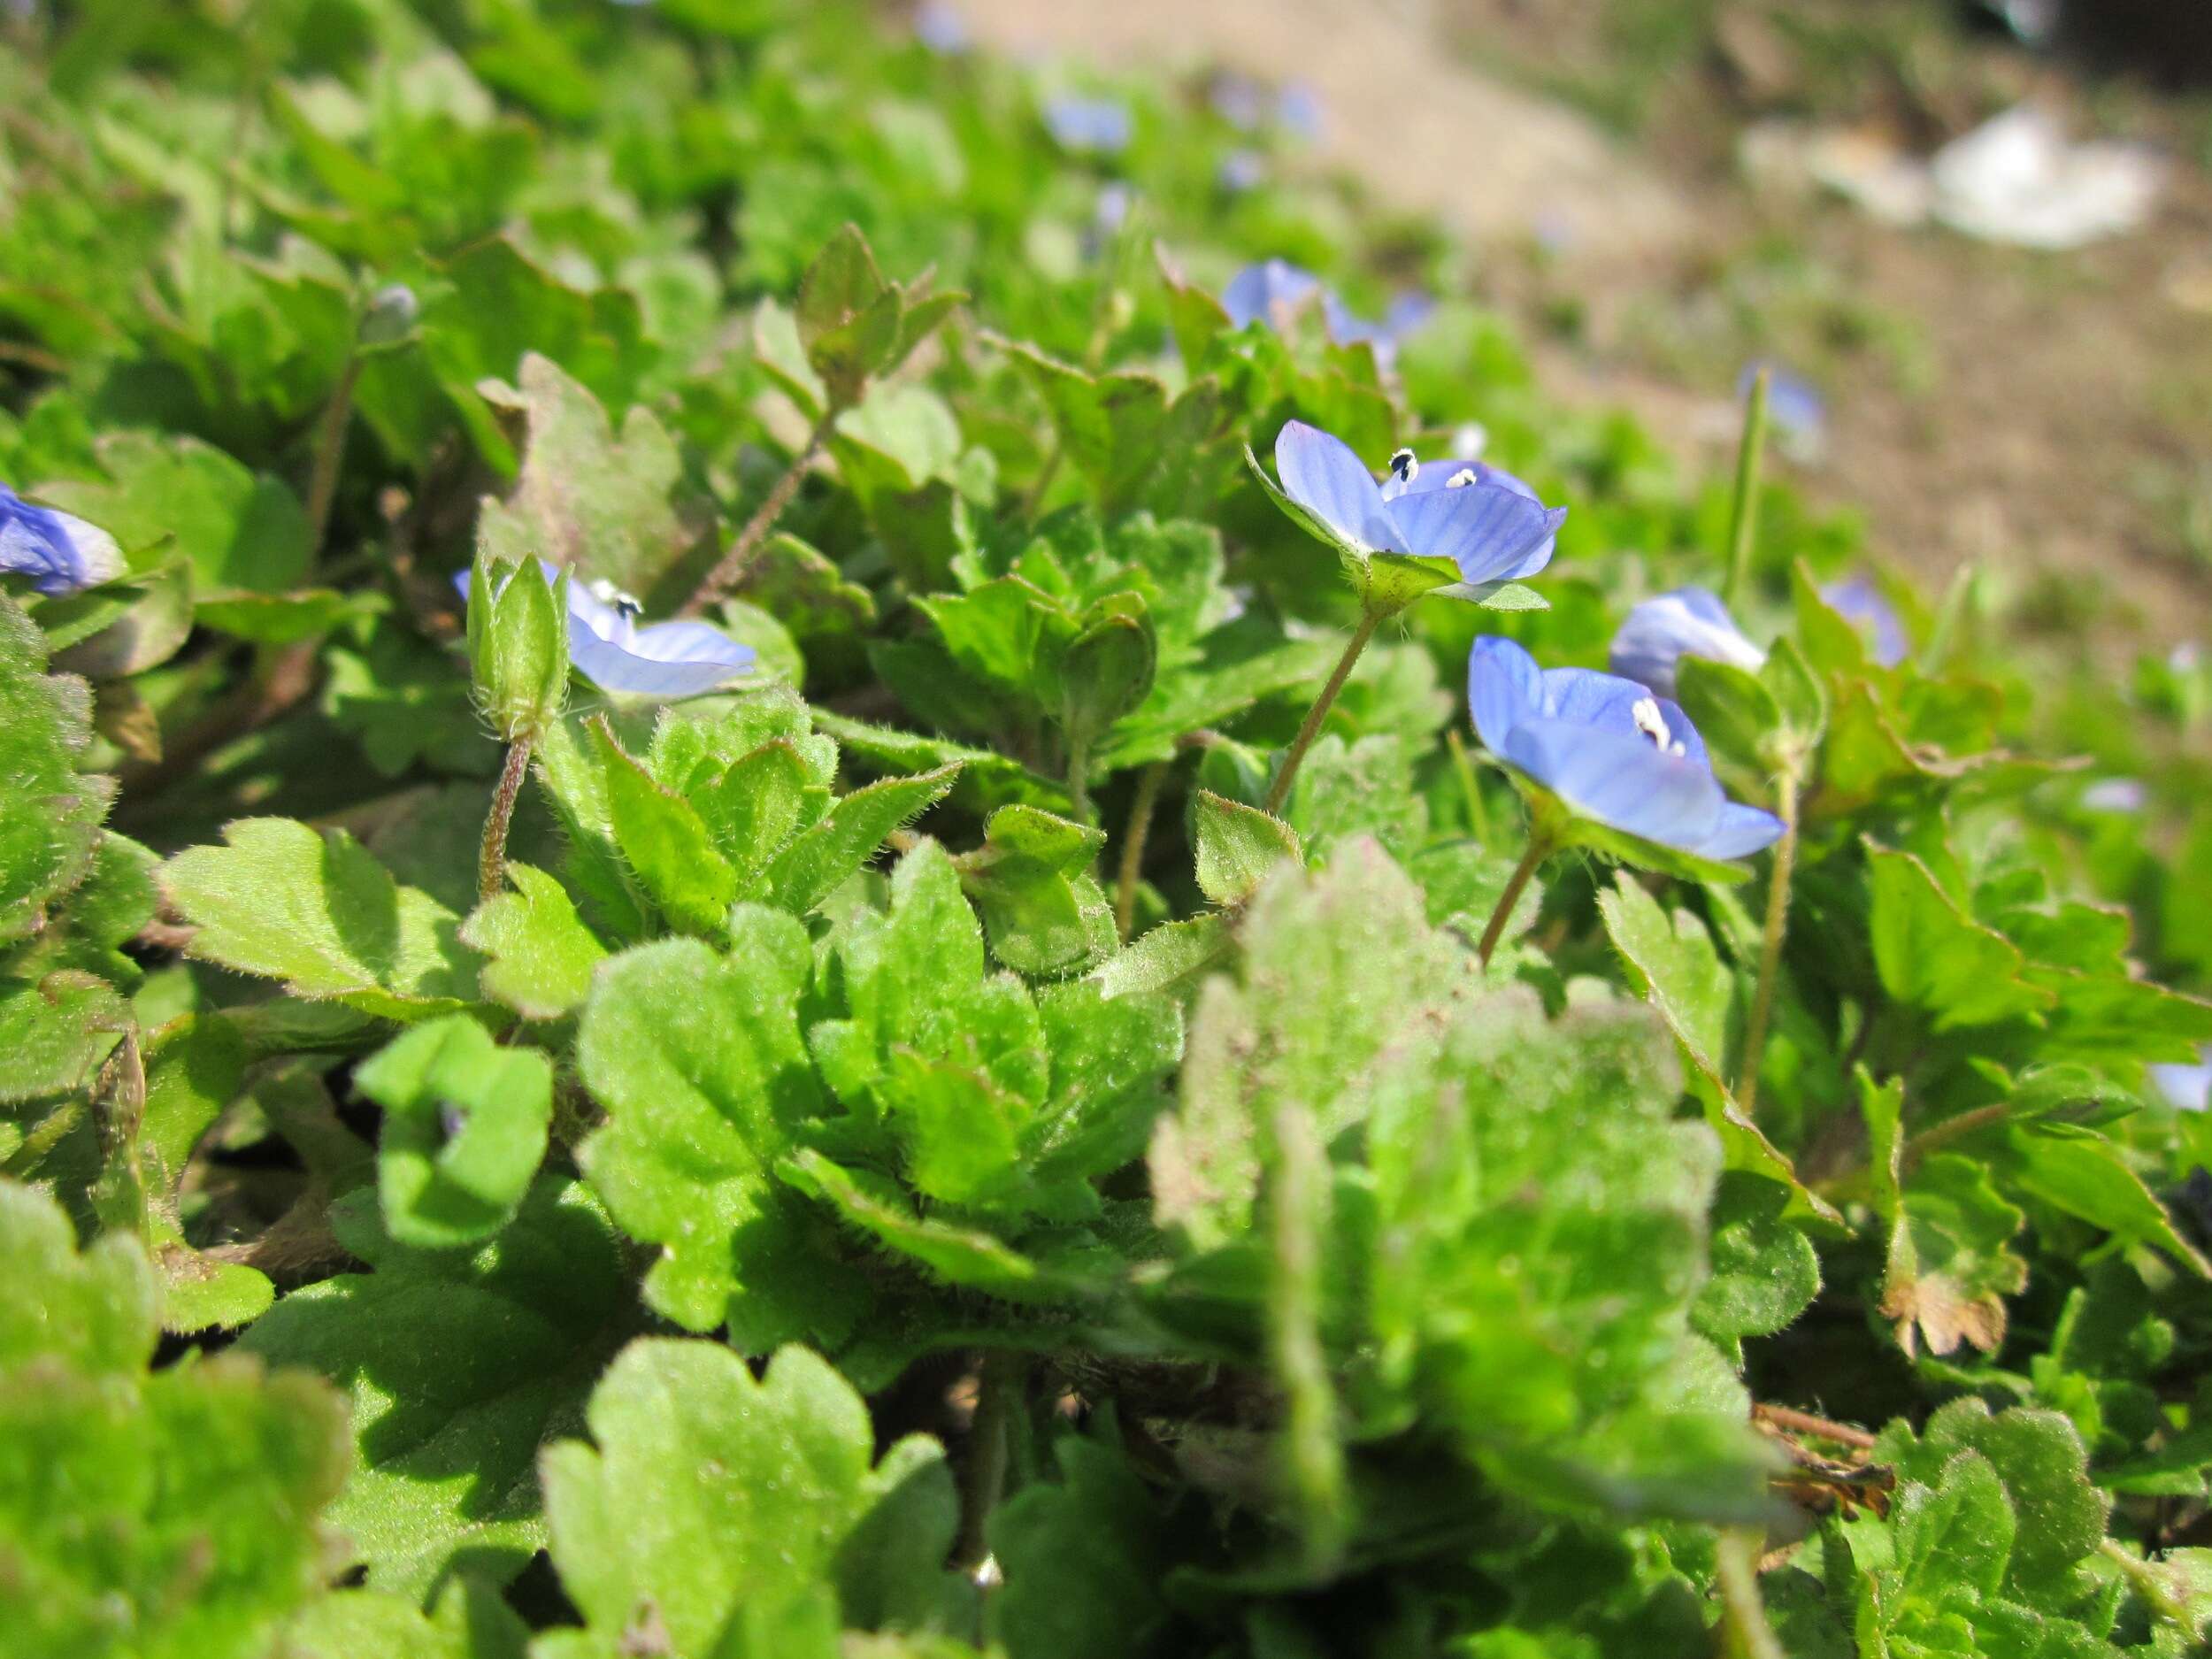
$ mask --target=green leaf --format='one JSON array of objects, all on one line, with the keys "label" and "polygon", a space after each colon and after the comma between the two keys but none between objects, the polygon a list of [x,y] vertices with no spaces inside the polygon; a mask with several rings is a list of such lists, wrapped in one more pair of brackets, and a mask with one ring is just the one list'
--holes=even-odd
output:
[{"label": "green leaf", "polygon": [[[2010,1594],[2034,1607],[2062,1607],[2073,1593],[2071,1569],[2100,1547],[2108,1502],[2088,1479],[2085,1451],[2073,1425],[2055,1411],[2016,1408],[1993,1415],[1985,1401],[1970,1397],[1954,1401],[1933,1413],[1917,1437],[1901,1422],[1893,1423],[1880,1436],[1872,1455],[1894,1468],[1900,1479],[1939,1487],[1948,1467],[1963,1454],[1977,1455],[1994,1470],[2018,1523],[2001,1581]],[[1971,1546],[1977,1534],[1970,1529],[1960,1540]]]},{"label": "green leaf", "polygon": [[1249,899],[1279,862],[1303,863],[1302,847],[1295,832],[1281,821],[1258,810],[1201,789],[1193,797],[1193,832],[1196,852],[1196,877],[1201,891],[1216,904],[1235,907]]},{"label": "green leaf", "polygon": [[737,891],[737,873],[713,845],[703,821],[689,802],[662,787],[644,766],[622,748],[604,718],[593,724],[610,821],[615,841],[642,888],[680,931],[718,936]]},{"label": "green leaf", "polygon": [[2200,1277],[2212,1277],[2212,1262],[2177,1230],[2171,1217],[2111,1141],[2090,1131],[2059,1133],[2052,1126],[2031,1123],[2015,1126],[2007,1136],[2010,1156],[2001,1159],[2008,1182],[2017,1192],[2085,1220],[2132,1244],[2148,1244],[2163,1250]]},{"label": "green leaf", "polygon": [[800,284],[795,310],[799,336],[810,364],[841,406],[856,401],[860,388],[897,344],[900,302],[880,274],[867,241],[856,226],[848,223],[831,238],[805,272]]},{"label": "green leaf", "polygon": [[68,1095],[86,1087],[131,1022],[127,1006],[107,981],[78,971],[61,971],[27,986],[0,981],[0,1104],[17,1104]]},{"label": "green leaf", "polygon": [[319,833],[305,825],[281,818],[246,818],[226,826],[226,845],[195,847],[177,855],[164,867],[163,884],[182,917],[197,926],[187,954],[236,971],[280,980],[291,995],[312,1000],[333,999],[379,1017],[404,1020],[454,1010],[475,994],[475,961],[458,939],[457,917],[426,894],[398,884],[346,831]]},{"label": "green leaf", "polygon": [[255,1362],[230,1354],[144,1377],[156,1337],[154,1278],[136,1241],[111,1234],[80,1257],[70,1223],[52,1199],[7,1181],[0,1182],[0,1620],[12,1654],[42,1659],[127,1654],[151,1659],[250,1659],[268,1650],[279,1624],[319,1583],[316,1518],[336,1490],[344,1467],[343,1409],[321,1383],[299,1375],[266,1376]]},{"label": "green leaf", "polygon": [[1771,692],[1759,676],[1734,664],[1699,657],[1684,656],[1676,667],[1677,699],[1711,752],[1740,771],[1763,776],[1771,763],[1783,723],[1782,713]]},{"label": "green leaf", "polygon": [[1013,804],[998,810],[987,821],[984,846],[955,860],[964,889],[981,913],[993,954],[1005,965],[1025,974],[1041,976],[1081,972],[1113,948],[1113,916],[1102,892],[1087,872],[1106,841],[1103,833],[1033,807]]},{"label": "green leaf", "polygon": [[649,1630],[666,1653],[701,1655],[732,1651],[748,1609],[828,1592],[848,1626],[927,1630],[949,1605],[941,1563],[951,1544],[957,1504],[940,1448],[919,1435],[896,1441],[872,1464],[874,1438],[864,1402],[818,1356],[794,1347],[778,1353],[758,1381],[738,1356],[714,1342],[643,1338],[625,1349],[594,1391],[588,1413],[594,1446],[569,1440],[547,1452],[544,1472],[553,1560],[586,1627],[537,1644],[549,1659],[616,1655]]},{"label": "green leaf", "polygon": [[1159,1119],[1149,1152],[1156,1212],[1162,1225],[1178,1226],[1198,1248],[1227,1242],[1249,1226],[1273,1102],[1302,1102],[1322,1112],[1321,1133],[1331,1140],[1365,1117],[1368,1088],[1381,1062],[1401,1045],[1420,1045],[1472,984],[1471,961],[1428,926],[1418,891],[1372,842],[1354,841],[1318,877],[1286,866],[1252,901],[1240,928],[1243,953],[1240,979],[1210,979],[1201,994],[1190,1033],[1179,1110]]},{"label": "green leaf", "polygon": [[1871,901],[1870,928],[1875,959],[1885,990],[1897,1001],[1926,1011],[1936,1032],[2035,1017],[2056,1000],[2053,995],[2024,979],[2024,957],[2008,940],[1968,916],[1939,887],[1924,862],[1911,854],[1867,844]]},{"label": "green leaf", "polygon": [[884,779],[842,797],[824,818],[787,846],[771,864],[765,878],[773,903],[801,915],[816,908],[873,856],[891,833],[933,805],[954,786],[961,766],[956,762],[915,776]]},{"label": "green leaf", "polygon": [[727,958],[695,941],[666,941],[613,957],[600,972],[580,1025],[576,1054],[584,1082],[608,1116],[579,1151],[584,1169],[626,1233],[662,1248],[644,1280],[647,1304],[682,1326],[704,1332],[727,1323],[731,1343],[745,1352],[767,1352],[795,1335],[838,1340],[857,1313],[861,1288],[820,1250],[803,1204],[776,1181],[772,1171],[826,1105],[801,1040],[796,1010],[812,968],[806,931],[789,915],[742,905],[732,913]]},{"label": "green leaf", "polygon": [[1187,469],[1214,437],[1220,423],[1221,389],[1210,380],[1199,380],[1175,396],[1155,376],[1133,370],[1118,370],[1094,376],[1019,342],[1000,342],[1036,388],[1049,411],[1064,451],[1097,492],[1102,507],[1115,515],[1144,501],[1157,501],[1163,475]]},{"label": "green leaf", "polygon": [[1144,1481],[1108,1446],[1070,1436],[1056,1445],[1057,1482],[1028,1485],[995,1512],[988,1525],[992,1550],[1004,1574],[1004,1583],[988,1604],[991,1633],[1013,1659],[1119,1659],[1144,1650],[1171,1616],[1161,1589],[1170,1562],[1162,1534],[1162,1520]]},{"label": "green leaf", "polygon": [[555,1020],[580,1007],[588,995],[594,973],[607,952],[579,918],[573,902],[557,879],[527,864],[510,862],[504,871],[513,892],[504,892],[484,902],[458,929],[459,940],[488,958],[480,977],[483,995],[532,1020]]},{"label": "green leaf", "polygon": [[310,1605],[286,1628],[282,1650],[288,1659],[524,1659],[530,1632],[518,1616],[505,1603],[494,1586],[465,1573],[450,1579],[438,1590],[427,1614],[411,1600],[377,1591],[354,1590],[327,1595]]},{"label": "green leaf", "polygon": [[1822,1286],[1819,1257],[1802,1231],[1784,1218],[1793,1194],[1784,1184],[1756,1175],[1732,1170],[1723,1176],[1712,1212],[1709,1278],[1699,1292],[1690,1316],[1695,1327],[1741,1369],[1743,1338],[1773,1335],[1789,1326],[1811,1303]]},{"label": "green leaf", "polygon": [[0,1258],[8,1270],[0,1276],[0,1375],[10,1374],[36,1360],[51,1359],[81,1374],[134,1374],[151,1359],[157,1336],[156,1286],[142,1250],[127,1237],[110,1233],[79,1255],[73,1227],[51,1196],[14,1182],[0,1179]]},{"label": "green leaf", "polygon": [[486,380],[478,389],[493,406],[526,422],[527,437],[517,488],[503,504],[486,507],[482,534],[495,546],[516,549],[575,570],[577,580],[604,580],[658,611],[678,602],[695,553],[716,532],[712,508],[688,487],[678,443],[643,404],[628,409],[618,435],[599,398],[552,359],[533,349],[521,357],[518,388]]},{"label": "green leaf", "polygon": [[79,776],[75,759],[89,739],[90,698],[84,681],[44,674],[45,647],[38,628],[12,601],[0,595],[0,943],[19,939],[39,929],[46,908],[88,874],[113,787],[111,780]]},{"label": "green leaf", "polygon": [[228,454],[194,437],[118,432],[101,440],[97,452],[107,481],[57,483],[41,493],[50,503],[99,525],[116,537],[134,571],[153,570],[171,547],[190,563],[201,602],[237,592],[278,595],[294,587],[309,565],[311,533],[304,510],[292,491],[274,478],[257,474]]},{"label": "green leaf", "polygon": [[290,1293],[251,1327],[240,1346],[268,1360],[320,1372],[349,1394],[357,1451],[331,1517],[350,1544],[344,1560],[366,1564],[370,1586],[420,1599],[458,1563],[498,1582],[513,1577],[545,1540],[535,1462],[542,1441],[572,1429],[591,1382],[636,1319],[622,1248],[603,1210],[582,1183],[549,1175],[539,1179],[498,1238],[465,1250],[419,1249],[392,1239],[365,1191],[339,1201],[330,1217],[342,1243],[374,1271],[339,1274]]},{"label": "green leaf", "polygon": [[1109,998],[1183,989],[1208,971],[1226,965],[1235,943],[1226,918],[1216,914],[1205,914],[1185,921],[1171,922],[1154,928],[1103,964],[1094,974]]},{"label": "green leaf", "polygon": [[473,1243],[494,1234],[512,1217],[544,1155],[551,1113],[552,1067],[544,1056],[526,1048],[502,1048],[472,1018],[455,1015],[418,1024],[355,1069],[355,1086],[384,1110],[379,1155],[379,1185],[386,1228],[396,1241],[418,1248],[438,1248]]},{"label": "green leaf", "polygon": [[1668,916],[1641,884],[1623,874],[1598,897],[1608,934],[1628,967],[1631,986],[1638,987],[1674,1036],[1695,1078],[1694,1090],[1727,1155],[1728,1167],[1777,1181],[1790,1192],[1796,1213],[1839,1223],[1834,1208],[1803,1186],[1791,1162],[1744,1113],[1720,1067],[1729,1047],[1735,999],[1735,975],[1720,959],[1701,921],[1685,910]]},{"label": "green leaf", "polygon": [[778,1173],[795,1188],[830,1206],[844,1220],[883,1246],[918,1263],[941,1281],[1017,1301],[1049,1297],[1061,1288],[1034,1262],[987,1232],[920,1214],[889,1179],[845,1169],[810,1148],[782,1163]]}]

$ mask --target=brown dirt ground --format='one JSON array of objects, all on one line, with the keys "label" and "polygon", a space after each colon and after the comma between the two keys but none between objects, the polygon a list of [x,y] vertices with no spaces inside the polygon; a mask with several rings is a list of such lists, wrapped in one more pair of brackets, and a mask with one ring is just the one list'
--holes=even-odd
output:
[{"label": "brown dirt ground", "polygon": [[[2212,546],[2191,555],[2180,527],[2179,489],[2212,496],[2212,180],[2179,164],[2157,221],[2143,234],[2076,252],[2049,256],[1985,246],[1939,230],[1893,231],[1839,203],[1755,195],[1732,162],[1733,133],[1757,102],[1756,66],[1720,55],[1680,76],[1632,149],[1565,105],[1526,88],[1553,59],[1592,51],[1588,0],[964,0],[979,35],[1002,48],[1156,70],[1218,65],[1315,85],[1328,112],[1323,160],[1355,172],[1381,204],[1440,213],[1488,257],[1484,296],[1525,315],[1546,380],[1563,396],[1624,404],[1697,464],[1725,464],[1725,402],[1740,364],[1755,349],[1805,364],[1829,395],[1832,434],[1826,459],[1802,477],[1815,498],[1863,511],[1878,555],[1936,580],[1967,560],[1983,561],[2019,591],[2088,581],[2112,603],[2099,631],[2108,643],[2169,643],[2212,631]],[[2085,92],[2053,66],[1993,48],[1970,61],[1981,100],[2034,91],[2080,116],[2111,121],[2114,94]],[[1971,119],[1966,96],[1938,85],[1872,119],[1922,146]],[[1758,258],[1778,244],[1790,246],[1794,287],[1773,296]],[[1533,230],[1549,220],[1576,227],[1570,250],[1532,259]],[[2160,105],[2128,93],[2121,123],[2159,131]],[[1567,299],[1578,319],[1571,332],[1546,327]],[[1517,84],[1476,70],[1477,56],[1517,73]],[[1874,347],[1823,337],[1871,328]]]}]

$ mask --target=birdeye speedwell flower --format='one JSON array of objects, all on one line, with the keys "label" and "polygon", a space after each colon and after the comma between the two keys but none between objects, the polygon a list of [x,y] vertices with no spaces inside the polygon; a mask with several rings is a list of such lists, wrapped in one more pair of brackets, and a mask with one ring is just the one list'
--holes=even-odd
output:
[{"label": "birdeye speedwell flower", "polygon": [[0,572],[28,576],[36,592],[50,596],[71,593],[112,580],[123,573],[125,565],[117,542],[110,534],[73,515],[26,502],[5,484],[0,484]]},{"label": "birdeye speedwell flower", "polygon": [[[572,580],[568,591],[568,645],[574,668],[609,694],[672,701],[703,695],[751,670],[757,653],[705,622],[680,619],[641,626],[639,603],[605,581]],[[558,575],[557,566],[539,561],[545,580],[552,583]],[[468,572],[456,576],[456,586],[465,597],[469,585]]]},{"label": "birdeye speedwell flower", "polygon": [[1610,645],[1609,665],[1613,674],[1639,682],[1663,697],[1675,696],[1677,663],[1685,656],[1718,662],[1755,672],[1765,663],[1766,652],[1742,634],[1719,596],[1701,587],[1686,587],[1641,602],[1630,611]]}]

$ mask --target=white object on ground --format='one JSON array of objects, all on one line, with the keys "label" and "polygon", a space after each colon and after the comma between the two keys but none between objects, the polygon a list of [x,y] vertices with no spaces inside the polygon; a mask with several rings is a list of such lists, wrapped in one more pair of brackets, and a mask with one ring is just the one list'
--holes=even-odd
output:
[{"label": "white object on ground", "polygon": [[2012,109],[1944,148],[1930,164],[1936,218],[1953,228],[1979,239],[2049,250],[2070,249],[2138,229],[2149,218],[2163,184],[2164,163],[2156,154],[2138,145],[2102,141],[2071,143],[2051,112],[2025,104]]}]

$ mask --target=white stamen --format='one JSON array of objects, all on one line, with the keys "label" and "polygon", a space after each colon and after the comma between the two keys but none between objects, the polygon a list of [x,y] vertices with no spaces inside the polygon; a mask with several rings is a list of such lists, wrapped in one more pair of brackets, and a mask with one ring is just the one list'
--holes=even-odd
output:
[{"label": "white stamen", "polygon": [[1646,697],[1636,702],[1632,708],[1632,718],[1637,730],[1650,740],[1660,752],[1679,757],[1686,754],[1683,741],[1673,739],[1664,718],[1655,699]]},{"label": "white stamen", "polygon": [[1447,479],[1447,488],[1459,488],[1471,486],[1479,482],[1479,476],[1472,468],[1463,468]]},{"label": "white stamen", "polygon": [[609,605],[633,619],[641,614],[642,606],[640,601],[617,586],[609,579],[601,578],[591,580],[586,589],[603,603]]}]

